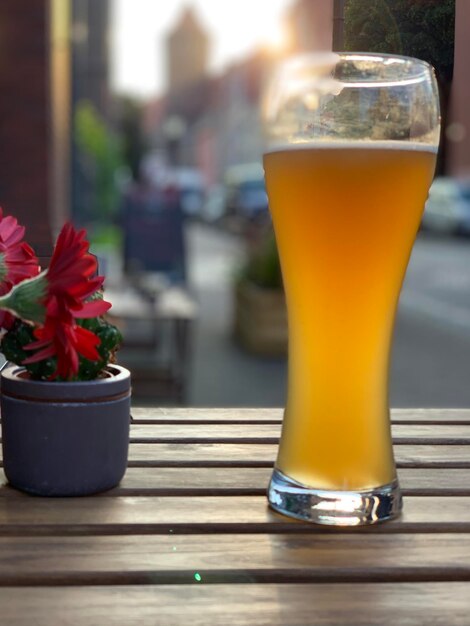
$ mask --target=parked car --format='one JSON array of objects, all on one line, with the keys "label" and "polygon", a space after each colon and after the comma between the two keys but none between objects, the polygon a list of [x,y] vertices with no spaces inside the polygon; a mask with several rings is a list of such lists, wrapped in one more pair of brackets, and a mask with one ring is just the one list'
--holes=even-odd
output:
[{"label": "parked car", "polygon": [[425,209],[422,220],[422,225],[423,229],[444,234],[461,234],[470,235],[470,181],[462,182],[449,177],[440,177],[435,179],[430,189],[429,197],[425,205]]},{"label": "parked car", "polygon": [[182,167],[173,169],[173,174],[176,185],[180,193],[182,210],[185,215],[191,217],[199,217],[205,194],[205,186],[202,174],[197,168],[184,168]]},{"label": "parked car", "polygon": [[226,212],[227,192],[226,187],[220,184],[216,184],[208,189],[203,203],[200,210],[200,216],[203,221],[213,223],[223,218]]},{"label": "parked car", "polygon": [[198,217],[205,198],[205,184],[203,174],[199,169],[191,167],[169,167],[158,153],[149,153],[144,159],[142,165],[142,173],[146,181],[152,185],[155,189],[164,192],[172,192],[178,195],[183,214],[190,217]]},{"label": "parked car", "polygon": [[251,163],[229,167],[225,175],[225,183],[227,191],[226,210],[227,213],[237,215],[250,220],[268,215],[268,200],[265,186],[263,169],[260,163]]}]

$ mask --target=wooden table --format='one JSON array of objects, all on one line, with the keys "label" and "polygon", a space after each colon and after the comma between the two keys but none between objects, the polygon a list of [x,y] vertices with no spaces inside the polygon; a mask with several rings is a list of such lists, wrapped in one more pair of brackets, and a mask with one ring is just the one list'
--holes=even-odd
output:
[{"label": "wooden table", "polygon": [[366,529],[335,530],[290,520],[268,511],[264,494],[275,453],[281,418],[280,410],[134,410],[129,469],[121,487],[99,496],[73,499],[43,499],[25,496],[4,485],[0,489],[0,624],[9,626],[114,625],[133,626],[187,624],[191,626],[230,625],[313,625],[470,625],[470,410],[403,410],[393,412],[395,450],[405,499],[402,519]]}]

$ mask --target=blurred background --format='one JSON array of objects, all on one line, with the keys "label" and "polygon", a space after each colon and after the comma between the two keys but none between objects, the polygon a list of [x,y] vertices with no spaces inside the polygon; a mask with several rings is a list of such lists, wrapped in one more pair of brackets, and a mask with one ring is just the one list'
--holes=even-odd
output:
[{"label": "blurred background", "polygon": [[126,334],[120,362],[133,370],[134,403],[204,406],[282,406],[285,398],[286,366],[286,315],[276,247],[272,235],[261,161],[260,94],[274,64],[291,53],[319,50],[354,50],[396,53],[419,57],[435,65],[440,88],[443,128],[438,167],[402,293],[395,337],[391,382],[391,405],[414,407],[470,407],[470,86],[466,64],[470,56],[470,2],[466,0],[234,0],[174,0],[168,4],[151,0],[1,0],[0,13],[0,203],[27,226],[27,237],[46,264],[54,238],[65,219],[87,228],[102,271],[107,277],[107,298],[113,302],[113,318]]}]

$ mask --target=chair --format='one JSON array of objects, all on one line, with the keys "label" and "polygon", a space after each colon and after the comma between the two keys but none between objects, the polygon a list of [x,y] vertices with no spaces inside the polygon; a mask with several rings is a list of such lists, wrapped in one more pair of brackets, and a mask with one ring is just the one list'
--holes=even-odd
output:
[{"label": "chair", "polygon": [[149,272],[157,272],[163,275],[172,283],[184,283],[186,279],[186,253],[184,235],[184,218],[178,196],[166,195],[153,189],[139,188],[130,193],[126,199],[122,222],[124,241],[124,268],[126,273],[132,276]]},{"label": "chair", "polygon": [[143,186],[135,186],[125,199],[122,221],[124,244],[124,261],[125,279],[118,289],[107,291],[106,297],[114,304],[109,316],[124,330],[124,342],[120,361],[132,369],[134,394],[142,396],[164,398],[181,404],[185,402],[188,366],[190,359],[191,334],[192,324],[197,315],[196,305],[186,286],[186,252],[184,234],[184,217],[177,194],[165,193]]}]

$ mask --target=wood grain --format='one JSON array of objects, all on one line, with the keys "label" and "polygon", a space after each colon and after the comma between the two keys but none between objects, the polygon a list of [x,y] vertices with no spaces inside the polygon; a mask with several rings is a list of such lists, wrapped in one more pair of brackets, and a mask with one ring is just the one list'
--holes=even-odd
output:
[{"label": "wood grain", "polygon": [[[132,424],[131,429],[131,442],[138,443],[184,442],[191,443],[204,442],[225,443],[234,441],[238,442],[255,443],[261,439],[260,443],[277,443],[281,432],[281,424],[255,424],[247,423],[242,425],[229,423],[211,424],[202,424],[186,423],[184,424],[154,424],[150,425]],[[391,427],[395,443],[429,443],[440,444],[465,443],[470,444],[470,424],[454,424],[395,424]]]},{"label": "wood grain", "polygon": [[168,408],[132,407],[132,415],[135,420],[146,422],[156,421],[157,423],[168,422],[170,423],[175,422],[215,423],[219,422],[238,423],[243,423],[247,422],[256,423],[278,423],[282,421],[284,410],[283,408]]},{"label": "wood grain", "polygon": [[[128,468],[124,480],[115,489],[98,494],[94,497],[139,496],[196,496],[223,495],[227,496],[240,495],[264,495],[271,475],[271,468],[237,468],[235,479],[232,468],[221,467],[216,469],[204,467],[188,468],[175,467],[145,468]],[[403,493],[407,495],[420,495],[449,496],[453,495],[470,496],[470,469],[403,468],[398,470],[398,474]],[[2,484],[0,479],[0,497],[29,497],[24,494],[6,486],[6,481]]]},{"label": "wood grain", "polygon": [[[197,424],[191,422],[185,423],[131,424],[130,439],[131,443],[215,443],[278,444],[281,431],[281,423],[247,423],[239,424],[229,423]],[[429,444],[436,445],[470,445],[470,425],[466,424],[395,424],[391,426],[394,444],[409,445]]]},{"label": "wood grain", "polygon": [[[216,444],[188,444],[184,443],[170,444],[161,444],[131,444],[129,452],[129,463],[131,467],[142,466],[157,467],[170,465],[184,467],[203,465],[218,467],[240,466],[245,467],[272,467],[277,453],[277,444],[244,444],[240,443]],[[470,468],[470,446],[462,445],[404,445],[396,444],[394,448],[397,467],[433,467]]]},{"label": "wood grain", "polygon": [[[282,421],[284,408],[166,408],[132,407],[133,419],[144,422],[171,423],[175,422],[212,423],[220,422],[231,423],[242,423],[246,422],[259,423],[271,422],[275,423]],[[391,409],[392,421],[396,423],[406,423],[429,424],[435,423],[450,424],[470,424],[470,409]]]},{"label": "wood grain", "polygon": [[433,423],[454,424],[465,423],[470,424],[470,409],[463,408],[461,409],[432,409],[427,408],[417,409],[395,409],[391,408],[391,414],[392,422],[399,423]]},{"label": "wood grain", "polygon": [[[151,443],[143,444],[135,443],[129,445],[129,467],[133,468],[140,467],[157,468],[166,467],[179,467],[183,468],[196,467],[272,468],[277,454],[277,444],[213,443]],[[470,445],[453,445],[437,444],[420,445],[396,444],[394,450],[396,463],[398,468],[410,467],[423,468],[470,468]]]},{"label": "wood grain", "polygon": [[[297,532],[301,531],[310,533],[327,532],[327,528],[295,521],[268,510],[265,496],[226,496],[188,497],[184,498],[172,497],[134,497],[57,499],[35,498],[2,498],[0,509],[0,535],[64,535],[101,534],[224,533],[267,533]],[[401,532],[447,532],[470,533],[470,498],[453,496],[445,497],[419,497],[409,496],[404,499],[404,513],[400,519],[380,525],[376,525],[362,529],[353,528],[343,532],[396,533]],[[339,532],[336,528],[330,532]]]},{"label": "wood grain", "polygon": [[314,535],[302,534],[281,535],[148,535],[144,542],[140,536],[22,537],[0,538],[0,586],[31,586],[170,583],[187,584],[193,582],[194,572],[199,572],[205,583],[351,582],[390,582],[452,580],[470,581],[470,534],[454,534],[336,535],[319,533]]},{"label": "wood grain", "polygon": [[[264,495],[271,475],[271,468],[237,468],[235,480],[232,468],[208,468],[204,467],[190,468],[170,468],[166,467],[149,471],[145,468],[129,468],[121,485],[114,490],[102,494],[103,498],[118,495],[258,495]],[[470,496],[470,469],[461,469],[403,468],[398,470],[398,476],[403,493],[407,495],[465,495]],[[3,492],[0,488],[0,498]]]},{"label": "wood grain", "polygon": [[194,626],[231,625],[298,625],[325,624],[468,626],[470,611],[470,410],[406,410],[393,412],[395,447],[399,476],[405,495],[403,516],[393,522],[361,529],[334,529],[302,523],[269,511],[264,493],[276,452],[282,411],[269,409],[240,410],[142,409],[140,421],[131,427],[130,467],[121,486],[99,497],[59,499],[31,498],[4,485],[0,486],[0,624],[50,626],[190,624]]},{"label": "wood grain", "polygon": [[122,586],[46,588],[6,588],[0,589],[0,602],[3,622],[11,626],[59,626],[71,624],[75,626],[155,626],[161,624],[165,626],[219,626],[224,623],[233,626],[310,626],[317,623],[326,626],[350,625],[359,626],[424,626],[467,626],[470,608],[470,583],[406,583],[258,585],[249,584],[205,586],[202,581],[191,585],[179,586]]}]

